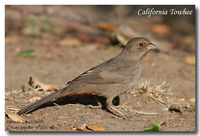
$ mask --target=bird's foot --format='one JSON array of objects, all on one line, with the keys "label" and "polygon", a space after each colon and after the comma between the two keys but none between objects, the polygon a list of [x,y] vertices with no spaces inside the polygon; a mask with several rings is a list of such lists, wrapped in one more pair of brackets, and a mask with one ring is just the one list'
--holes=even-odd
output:
[{"label": "bird's foot", "polygon": [[96,100],[97,104],[97,106],[91,105],[87,105],[86,108],[97,109],[101,109],[102,107],[102,105],[98,98],[95,96],[92,97]]},{"label": "bird's foot", "polygon": [[112,106],[108,106],[110,107],[107,107],[109,111],[113,113],[115,116],[113,117],[121,119],[130,120],[132,121],[133,120],[132,117],[129,117],[124,114],[123,113]]},{"label": "bird's foot", "polygon": [[102,107],[102,105],[96,105],[98,106],[91,105],[87,105],[86,108],[97,109],[101,109]]}]

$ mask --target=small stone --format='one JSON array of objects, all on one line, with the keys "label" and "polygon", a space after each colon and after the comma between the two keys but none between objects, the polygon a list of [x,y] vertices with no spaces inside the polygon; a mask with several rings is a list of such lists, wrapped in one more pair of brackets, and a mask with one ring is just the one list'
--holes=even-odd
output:
[{"label": "small stone", "polygon": [[190,97],[189,102],[194,103],[195,103],[195,98],[191,98]]}]

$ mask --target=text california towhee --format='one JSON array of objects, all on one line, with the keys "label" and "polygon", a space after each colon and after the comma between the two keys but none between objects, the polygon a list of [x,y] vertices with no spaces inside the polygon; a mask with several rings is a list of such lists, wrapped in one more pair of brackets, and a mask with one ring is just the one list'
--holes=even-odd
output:
[{"label": "text california towhee", "polygon": [[138,37],[132,39],[127,43],[125,47],[119,55],[101,64],[96,66],[85,72],[73,80],[67,83],[67,86],[60,90],[47,96],[46,96],[39,100],[27,106],[18,112],[19,115],[30,112],[42,105],[48,102],[61,97],[73,95],[86,94],[91,94],[96,95],[103,96],[107,98],[106,103],[109,110],[117,114],[126,119],[128,118],[122,113],[118,110],[114,108],[112,102],[113,98],[127,91],[132,88],[136,85],[140,75],[141,71],[141,64],[143,59],[151,49],[156,49],[157,47],[153,44],[146,38],[142,37]]}]

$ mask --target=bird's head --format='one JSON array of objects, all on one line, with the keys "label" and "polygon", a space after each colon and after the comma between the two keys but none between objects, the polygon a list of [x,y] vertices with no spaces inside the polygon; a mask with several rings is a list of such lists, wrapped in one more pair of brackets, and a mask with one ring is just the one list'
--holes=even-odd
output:
[{"label": "bird's head", "polygon": [[134,38],[128,41],[128,43],[126,45],[124,50],[133,56],[137,58],[143,59],[148,52],[153,49],[156,49],[157,47],[157,46],[150,42],[147,38],[141,37],[137,37],[135,38]]}]

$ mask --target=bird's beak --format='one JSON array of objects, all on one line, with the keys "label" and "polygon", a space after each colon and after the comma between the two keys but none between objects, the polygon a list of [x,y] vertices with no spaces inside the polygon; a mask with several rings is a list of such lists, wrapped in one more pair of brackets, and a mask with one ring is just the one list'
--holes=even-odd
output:
[{"label": "bird's beak", "polygon": [[147,49],[151,50],[152,49],[157,49],[157,46],[152,43],[150,43],[147,48]]}]

